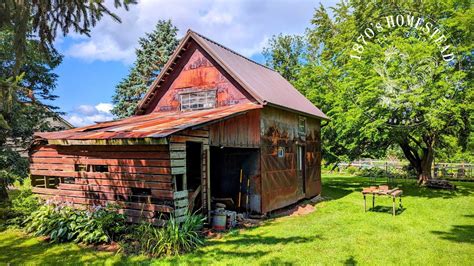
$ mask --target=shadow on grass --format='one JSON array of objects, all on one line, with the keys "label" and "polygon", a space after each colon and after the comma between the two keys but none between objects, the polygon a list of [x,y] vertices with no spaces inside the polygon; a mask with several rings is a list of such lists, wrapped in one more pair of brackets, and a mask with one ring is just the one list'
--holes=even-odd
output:
[{"label": "shadow on grass", "polygon": [[86,248],[82,247],[75,249],[72,245],[65,248],[61,245],[55,244],[51,244],[37,240],[29,236],[18,233],[17,235],[1,242],[0,247],[0,264],[4,263],[9,264],[16,264],[20,265],[25,264],[30,264],[34,261],[35,264],[61,264],[61,262],[68,263],[83,263],[88,264],[103,261],[103,259],[94,252]]},{"label": "shadow on grass", "polygon": [[344,261],[343,262],[344,265],[353,266],[357,265],[357,261],[355,260],[354,256],[350,256],[349,258]]},{"label": "shadow on grass", "polygon": [[[311,242],[317,239],[323,239],[319,236],[309,237],[279,237],[259,235],[254,235],[240,234],[238,231],[231,234],[231,238],[220,241],[208,241],[204,247],[194,252],[188,257],[174,258],[171,260],[172,264],[185,261],[192,263],[204,264],[226,260],[230,258],[243,258],[247,260],[254,258],[259,258],[275,251],[269,249],[264,251],[259,249],[259,246],[287,245],[292,246],[299,244]],[[274,265],[276,264],[291,265],[295,263],[287,258],[272,258],[269,260],[261,263],[265,265]],[[244,249],[241,247],[247,247]]]},{"label": "shadow on grass", "polygon": [[[372,212],[387,213],[391,215],[393,215],[393,210],[391,206],[376,206],[373,208],[368,209],[368,211]],[[400,215],[401,214],[407,209],[403,207],[402,208],[398,208],[398,205],[397,208],[395,212],[396,215]]]},{"label": "shadow on grass", "polygon": [[473,244],[474,242],[474,225],[453,225],[450,230],[446,232],[440,231],[432,231],[430,232],[438,236],[443,239],[448,240],[459,243],[466,243]]}]

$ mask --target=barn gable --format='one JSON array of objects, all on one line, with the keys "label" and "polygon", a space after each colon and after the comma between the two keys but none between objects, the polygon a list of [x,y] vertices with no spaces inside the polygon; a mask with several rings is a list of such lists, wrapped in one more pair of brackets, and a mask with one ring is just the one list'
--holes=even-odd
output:
[{"label": "barn gable", "polygon": [[147,107],[145,113],[165,111],[175,111],[180,109],[180,98],[190,93],[196,93],[209,91],[214,95],[216,100],[215,105],[216,108],[242,103],[248,103],[254,99],[235,82],[221,69],[215,66],[209,56],[206,56],[202,50],[197,47],[193,47],[189,52],[191,55],[169,86],[161,89],[164,92],[160,98],[153,101],[153,104]]},{"label": "barn gable", "polygon": [[147,93],[140,102],[136,111],[138,115],[159,111],[178,109],[179,95],[186,92],[186,90],[213,89],[218,91],[217,106],[237,104],[241,102],[253,102],[263,105],[271,105],[275,107],[288,110],[321,119],[328,119],[326,115],[317,108],[277,72],[267,67],[257,63],[195,32],[189,30]]}]

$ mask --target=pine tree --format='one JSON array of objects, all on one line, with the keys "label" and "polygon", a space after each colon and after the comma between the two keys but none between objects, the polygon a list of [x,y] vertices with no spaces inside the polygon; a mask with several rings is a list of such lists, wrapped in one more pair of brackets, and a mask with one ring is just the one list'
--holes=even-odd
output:
[{"label": "pine tree", "polygon": [[138,103],[166,63],[176,47],[178,43],[177,34],[178,29],[174,26],[170,20],[160,20],[156,25],[154,30],[143,37],[139,39],[139,47],[136,51],[137,58],[129,73],[116,87],[115,95],[113,97],[114,108],[112,110],[113,114],[120,118],[127,117],[133,115]]}]

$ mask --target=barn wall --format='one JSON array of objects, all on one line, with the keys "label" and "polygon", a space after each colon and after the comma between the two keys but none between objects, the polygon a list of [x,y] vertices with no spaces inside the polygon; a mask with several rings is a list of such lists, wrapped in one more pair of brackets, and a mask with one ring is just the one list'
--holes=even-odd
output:
[{"label": "barn wall", "polygon": [[[249,102],[245,92],[241,89],[238,89],[236,84],[231,82],[229,77],[220,69],[218,69],[196,46],[191,46],[195,48],[188,52],[191,53],[190,57],[171,84],[167,90],[154,107],[153,111],[162,111],[179,110],[180,106],[180,93],[209,90],[216,90],[217,103],[216,106],[217,107]],[[165,85],[162,90],[166,90]]]},{"label": "barn wall", "polygon": [[[306,117],[306,131],[304,136],[300,136],[298,129],[299,114],[267,106],[261,112],[261,164],[262,186],[262,212],[266,212],[280,208],[296,202],[301,199],[315,196],[319,194],[321,190],[320,163],[321,158],[320,147],[320,121],[312,118]],[[305,162],[305,169],[306,173],[305,184],[306,192],[303,191],[302,180],[298,179],[296,164],[297,158],[296,154],[297,148],[297,143],[306,147]],[[283,157],[278,157],[278,151],[279,147],[284,149],[284,153]]]},{"label": "barn wall", "polygon": [[[173,170],[177,161],[171,159],[168,145],[118,146],[65,146],[43,145],[32,149],[30,157],[30,169],[33,188],[34,192],[43,196],[73,203],[80,206],[95,205],[103,205],[107,202],[114,202],[121,206],[121,212],[127,215],[132,222],[138,221],[138,217],[142,216],[151,221],[155,221],[163,213],[169,213],[174,211]],[[96,169],[104,166],[108,169]]]},{"label": "barn wall", "polygon": [[244,114],[213,124],[209,126],[209,137],[211,146],[218,146],[242,148],[258,148],[260,144],[260,110],[254,110]]}]

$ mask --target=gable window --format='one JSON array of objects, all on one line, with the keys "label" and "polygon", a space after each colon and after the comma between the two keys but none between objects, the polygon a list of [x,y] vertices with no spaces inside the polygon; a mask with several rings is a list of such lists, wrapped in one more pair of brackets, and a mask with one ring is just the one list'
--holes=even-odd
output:
[{"label": "gable window", "polygon": [[186,93],[180,94],[180,102],[182,111],[207,109],[214,108],[216,104],[216,90],[209,90],[205,91]]}]

